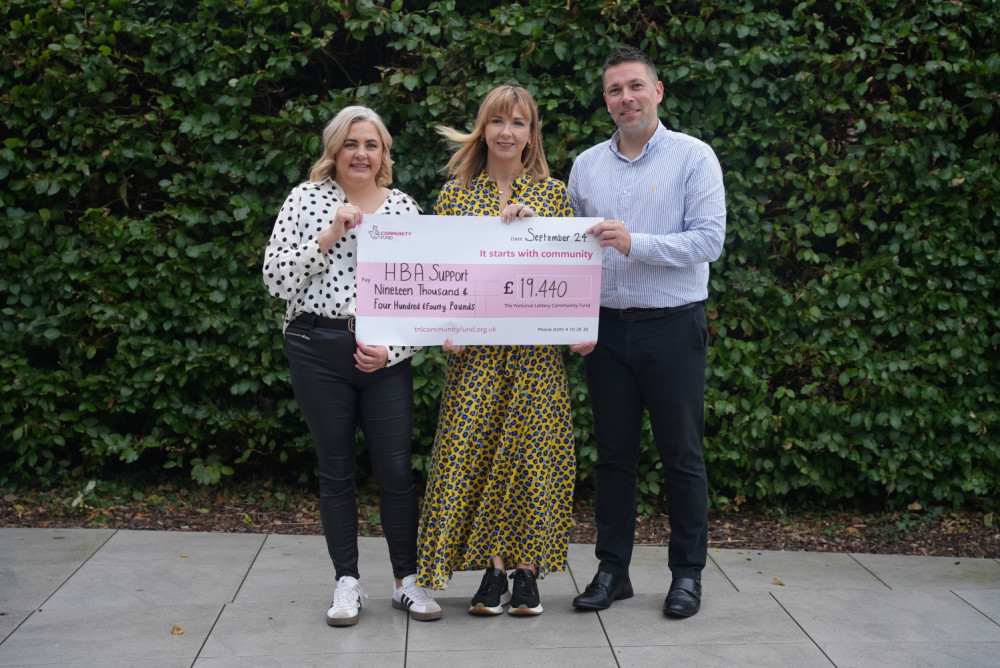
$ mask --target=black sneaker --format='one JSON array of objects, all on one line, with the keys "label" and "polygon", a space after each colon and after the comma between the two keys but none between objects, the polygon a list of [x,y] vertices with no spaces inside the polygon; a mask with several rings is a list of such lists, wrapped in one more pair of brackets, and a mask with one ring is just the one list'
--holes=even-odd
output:
[{"label": "black sneaker", "polygon": [[528,615],[539,615],[544,611],[540,601],[535,573],[530,570],[518,568],[511,577],[513,581],[513,591],[510,601],[509,614],[517,616]]},{"label": "black sneaker", "polygon": [[505,572],[491,566],[486,569],[480,587],[472,599],[469,610],[469,614],[484,615],[497,615],[502,614],[504,605],[510,601],[511,595],[509,591]]}]

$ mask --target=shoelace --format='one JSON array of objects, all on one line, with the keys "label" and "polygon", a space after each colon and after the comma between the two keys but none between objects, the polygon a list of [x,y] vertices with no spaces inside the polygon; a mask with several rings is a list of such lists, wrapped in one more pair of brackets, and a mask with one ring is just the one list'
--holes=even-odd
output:
[{"label": "shoelace", "polygon": [[498,575],[492,575],[489,580],[488,592],[491,594],[498,594],[502,592],[504,588],[504,583],[505,575],[502,574]]},{"label": "shoelace", "polygon": [[505,575],[497,575],[491,573],[486,583],[486,588],[485,592],[476,592],[478,597],[481,593],[485,597],[490,597],[494,595],[499,596],[503,590],[503,586],[505,579]]},{"label": "shoelace", "polygon": [[343,609],[363,605],[361,599],[367,598],[367,594],[358,582],[357,584],[345,586],[339,586],[335,589],[333,607],[339,609]]},{"label": "shoelace", "polygon": [[513,590],[523,597],[527,595],[529,586],[528,583],[528,576],[519,570],[510,576],[513,581]]}]

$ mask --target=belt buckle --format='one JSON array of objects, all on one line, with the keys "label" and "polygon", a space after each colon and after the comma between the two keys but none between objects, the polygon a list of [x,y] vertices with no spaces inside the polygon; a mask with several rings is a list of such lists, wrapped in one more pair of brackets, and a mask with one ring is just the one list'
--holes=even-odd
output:
[{"label": "belt buckle", "polygon": [[351,333],[355,333],[355,316],[351,316],[348,320],[348,329]]}]

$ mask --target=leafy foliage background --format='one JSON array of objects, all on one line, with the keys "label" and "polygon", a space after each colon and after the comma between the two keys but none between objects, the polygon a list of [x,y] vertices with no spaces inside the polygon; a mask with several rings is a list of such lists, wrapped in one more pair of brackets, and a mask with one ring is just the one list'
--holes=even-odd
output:
[{"label": "leafy foliage background", "polygon": [[[547,152],[555,177],[567,179],[574,156],[614,131],[600,96],[600,65],[613,46],[628,42],[651,53],[666,89],[660,117],[669,128],[699,136],[714,147],[725,170],[729,213],[727,249],[713,268],[706,452],[714,501],[963,506],[996,496],[1000,479],[998,404],[998,215],[1000,211],[998,2],[776,2],[772,3],[602,0],[497,3],[195,0],[7,0],[2,6],[0,77],[0,251],[0,332],[0,478],[13,483],[164,467],[187,471],[200,483],[252,469],[312,472],[311,443],[291,396],[280,331],[281,305],[264,292],[259,274],[262,252],[280,203],[318,154],[323,124],[345,103],[366,103],[381,112],[394,136],[395,184],[429,209],[443,180],[447,152],[432,129],[437,123],[467,128],[484,92],[513,78],[530,88],[540,104]],[[436,423],[443,356],[432,347],[417,357],[414,468],[423,472]],[[574,392],[580,481],[590,478],[595,455],[582,365],[566,356]],[[661,485],[655,456],[648,442],[640,476],[641,505],[654,503]]]}]

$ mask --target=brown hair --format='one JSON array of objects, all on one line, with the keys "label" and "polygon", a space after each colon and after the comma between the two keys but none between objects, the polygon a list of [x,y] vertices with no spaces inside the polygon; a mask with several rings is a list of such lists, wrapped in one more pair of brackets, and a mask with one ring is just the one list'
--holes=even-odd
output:
[{"label": "brown hair", "polygon": [[534,99],[525,88],[517,84],[505,84],[496,87],[487,93],[480,105],[474,128],[471,133],[466,134],[445,126],[437,126],[435,130],[447,140],[456,145],[456,149],[443,171],[458,181],[463,188],[468,188],[472,180],[486,167],[488,150],[484,142],[486,125],[490,119],[496,116],[511,116],[514,108],[518,107],[528,116],[530,123],[530,139],[521,156],[521,163],[535,182],[549,178],[550,174],[542,146],[539,114]]}]

